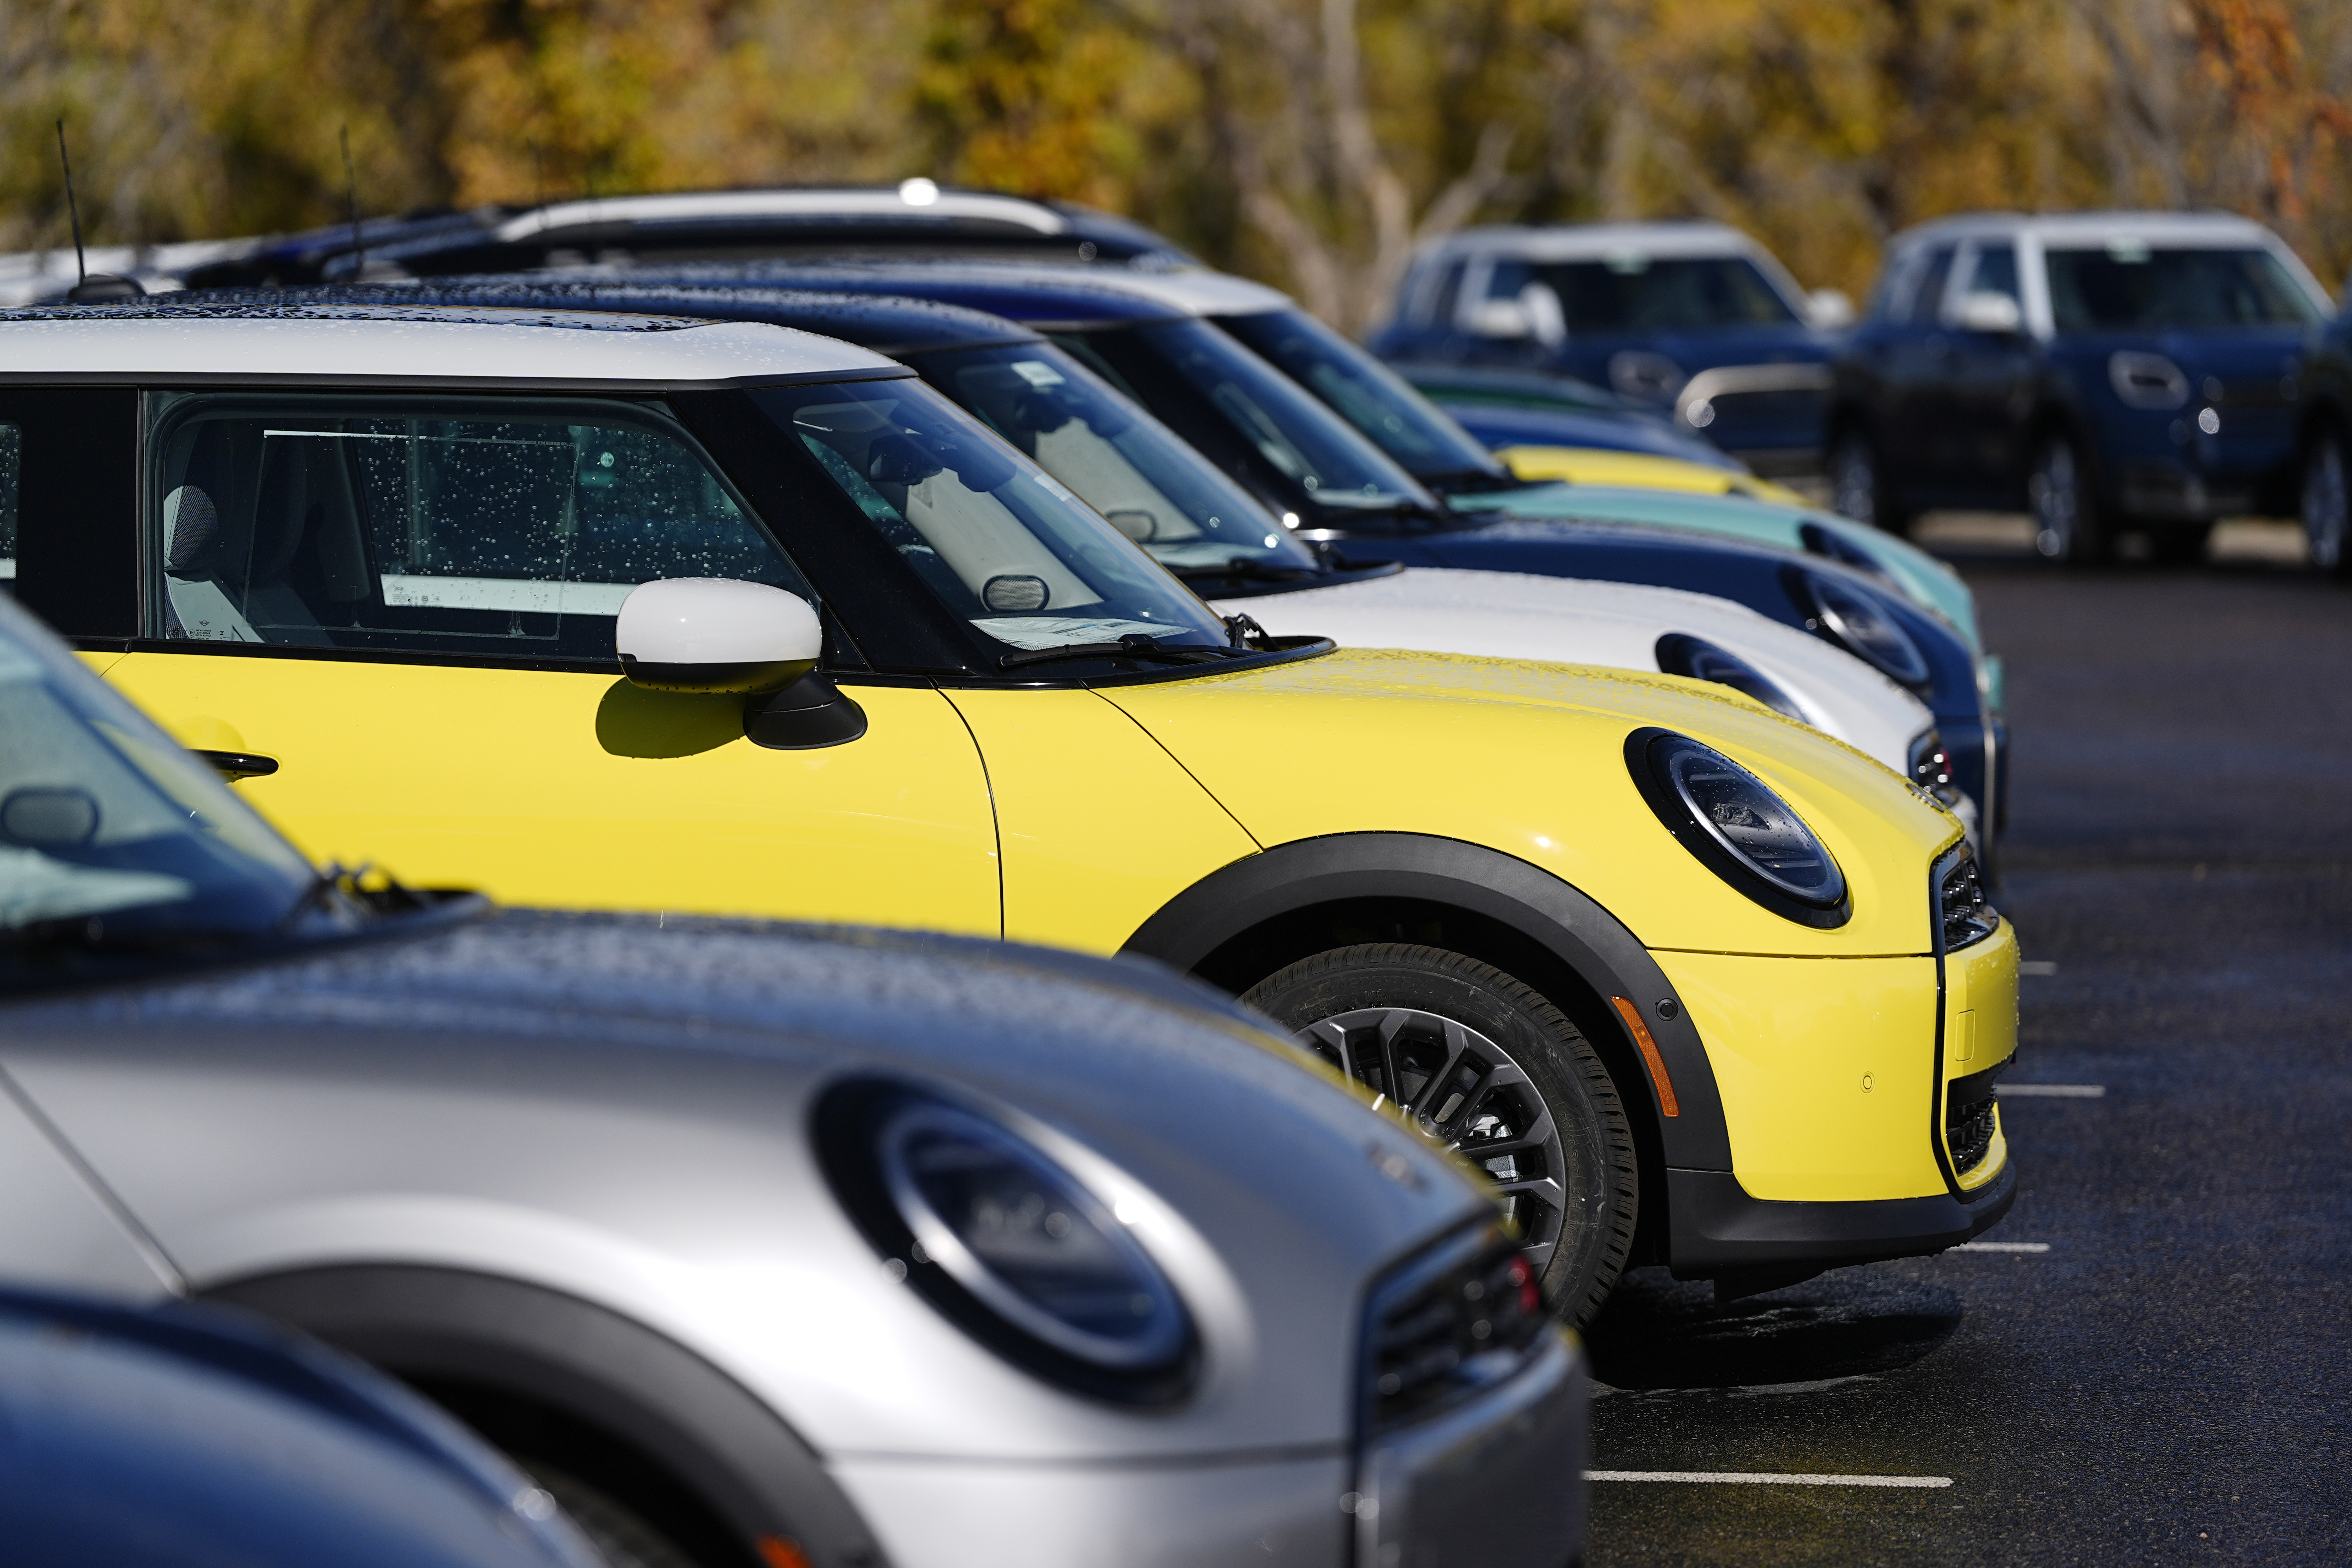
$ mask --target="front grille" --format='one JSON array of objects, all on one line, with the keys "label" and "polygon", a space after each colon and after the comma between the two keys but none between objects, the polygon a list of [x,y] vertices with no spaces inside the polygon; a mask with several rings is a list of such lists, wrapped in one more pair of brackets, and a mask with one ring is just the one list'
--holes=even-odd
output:
[{"label": "front grille", "polygon": [[1947,1111],[1946,1134],[1948,1149],[1956,1174],[1964,1176],[1981,1163],[1988,1155],[1997,1126],[1997,1101],[1990,1083],[1983,1086],[1981,1099],[1963,1100],[1959,1098],[1959,1085],[1955,1083]]},{"label": "front grille", "polygon": [[1944,869],[1937,882],[1938,914],[1945,951],[1949,953],[1986,939],[1999,929],[2000,918],[1988,901],[1972,851],[1963,847]]},{"label": "front grille", "polygon": [[1405,1420],[1507,1377],[1522,1364],[1550,1321],[1533,1268],[1517,1243],[1496,1226],[1487,1226],[1407,1265],[1375,1290],[1368,1328],[1364,1397],[1367,1426],[1373,1431]]}]

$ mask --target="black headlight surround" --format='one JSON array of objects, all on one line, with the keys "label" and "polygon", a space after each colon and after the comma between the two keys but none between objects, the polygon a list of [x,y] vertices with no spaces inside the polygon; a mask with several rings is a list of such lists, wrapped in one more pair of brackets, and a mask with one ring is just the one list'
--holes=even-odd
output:
[{"label": "black headlight surround", "polygon": [[1940,952],[1948,955],[1991,937],[2000,928],[2001,917],[1987,900],[1974,852],[1964,841],[1937,860],[1935,879]]},{"label": "black headlight surround", "polygon": [[[1932,688],[1935,675],[1927,655],[1890,612],[1872,602],[1873,592],[1865,585],[1836,580],[1819,571],[1792,566],[1783,569],[1783,582],[1795,605],[1806,617],[1806,628],[1863,660],[1897,684],[1922,694]],[[1872,638],[1868,620],[1883,620],[1893,637]]]},{"label": "black headlight surround", "polygon": [[1675,731],[1646,726],[1630,732],[1623,745],[1627,765],[1637,789],[1661,823],[1688,852],[1741,894],[1783,918],[1814,929],[1832,930],[1843,926],[1853,917],[1851,889],[1826,845],[1783,801],[1780,803],[1814,841],[1837,874],[1834,897],[1801,898],[1775,883],[1760,868],[1729,846],[1712,825],[1699,819],[1671,780],[1666,764],[1676,751],[1691,747],[1711,754],[1755,783],[1756,787],[1778,802],[1779,796],[1747,770],[1715,749]]},{"label": "black headlight surround", "polygon": [[1141,1248],[1128,1241],[1181,1326],[1161,1354],[1116,1366],[1077,1353],[1020,1322],[1000,1306],[1003,1292],[974,1288],[968,1258],[960,1270],[922,1247],[904,1202],[905,1176],[886,1152],[894,1131],[910,1117],[976,1124],[1024,1153],[1028,1163],[1058,1177],[1078,1203],[1106,1209],[1080,1180],[986,1110],[934,1088],[889,1079],[859,1077],[836,1083],[818,1098],[810,1127],[820,1164],[838,1202],[881,1258],[930,1306],[994,1353],[1053,1384],[1111,1405],[1149,1408],[1171,1406],[1190,1395],[1197,1382],[1201,1358],[1198,1332],[1176,1287]]},{"label": "black headlight surround", "polygon": [[1654,651],[1661,672],[1724,685],[1799,722],[1811,722],[1791,697],[1772,679],[1747,661],[1711,642],[1689,634],[1669,632],[1659,637]]}]

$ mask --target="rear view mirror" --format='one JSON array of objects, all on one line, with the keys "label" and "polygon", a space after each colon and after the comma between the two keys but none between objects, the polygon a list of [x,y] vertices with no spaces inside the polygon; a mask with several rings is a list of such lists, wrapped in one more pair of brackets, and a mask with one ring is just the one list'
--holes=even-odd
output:
[{"label": "rear view mirror", "polygon": [[80,788],[28,786],[15,790],[0,802],[0,839],[22,847],[49,849],[82,847],[94,838],[101,817],[96,797]]},{"label": "rear view mirror", "polygon": [[647,582],[632,590],[621,606],[615,628],[616,649],[630,681],[654,690],[745,694],[779,690],[812,672],[822,655],[823,629],[815,611],[799,596],[771,585],[736,580],[689,578]]},{"label": "rear view mirror", "polygon": [[2015,334],[2021,328],[2021,312],[2017,300],[2007,294],[1985,291],[1971,291],[1961,296],[1956,314],[1958,325],[1967,331],[2000,334]]}]

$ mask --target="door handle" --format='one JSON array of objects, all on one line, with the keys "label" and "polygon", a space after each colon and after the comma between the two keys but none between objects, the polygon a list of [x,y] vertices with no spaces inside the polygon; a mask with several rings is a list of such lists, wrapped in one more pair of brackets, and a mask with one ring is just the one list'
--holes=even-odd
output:
[{"label": "door handle", "polygon": [[276,758],[259,754],[219,750],[193,749],[193,754],[207,763],[219,772],[226,781],[233,783],[249,777],[272,775],[278,772],[280,764]]}]

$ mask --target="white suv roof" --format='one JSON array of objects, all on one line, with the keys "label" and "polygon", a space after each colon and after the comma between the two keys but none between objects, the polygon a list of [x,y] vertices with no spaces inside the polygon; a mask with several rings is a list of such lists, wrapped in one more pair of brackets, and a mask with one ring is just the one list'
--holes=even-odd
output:
[{"label": "white suv roof", "polygon": [[446,383],[463,381],[653,384],[733,384],[907,372],[883,356],[830,339],[775,325],[582,311],[388,305],[197,306],[157,302],[27,312],[0,319],[0,381],[112,380],[167,375],[227,382],[284,378]]},{"label": "white suv roof", "polygon": [[1606,223],[1537,226],[1485,226],[1462,229],[1432,244],[1432,250],[1492,250],[1533,259],[1560,261],[1600,258],[1628,253],[1661,258],[1770,255],[1761,245],[1739,230],[1710,220],[1643,223]]},{"label": "white suv roof", "polygon": [[2266,226],[2234,214],[2111,210],[2050,215],[1997,212],[1958,215],[1924,223],[1898,233],[1890,242],[1890,250],[1937,241],[2002,236],[2034,237],[2050,249],[2101,246],[2116,241],[2136,241],[2155,247],[2207,246],[2217,244],[2241,244],[2284,249],[2284,243]]}]

